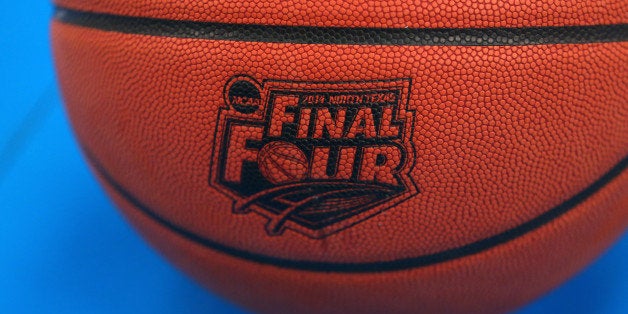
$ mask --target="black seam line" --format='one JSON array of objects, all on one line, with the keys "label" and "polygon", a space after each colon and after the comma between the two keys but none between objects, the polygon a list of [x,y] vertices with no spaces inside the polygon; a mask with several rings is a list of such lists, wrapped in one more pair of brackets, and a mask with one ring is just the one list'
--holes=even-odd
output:
[{"label": "black seam line", "polygon": [[118,193],[128,202],[155,222],[176,234],[206,248],[237,258],[257,263],[283,268],[316,272],[353,273],[369,273],[404,270],[432,265],[465,257],[485,251],[522,236],[541,227],[573,209],[593,195],[621,174],[628,166],[628,155],[596,181],[586,188],[566,201],[531,220],[516,227],[491,237],[470,244],[433,254],[388,261],[357,263],[344,263],[286,259],[252,252],[228,246],[206,238],[185,229],[160,216],[151,208],[131,193],[113,178],[99,161],[82,145],[84,153],[97,173]]},{"label": "black seam line", "polygon": [[600,43],[628,41],[628,23],[607,25],[527,27],[510,28],[506,27],[496,28],[362,28],[336,27],[288,26],[280,26],[245,24],[232,24],[159,19],[88,12],[56,7],[53,19],[63,23],[86,27],[100,30],[132,34],[182,38],[255,42],[313,44],[380,45],[411,46],[503,46]]}]

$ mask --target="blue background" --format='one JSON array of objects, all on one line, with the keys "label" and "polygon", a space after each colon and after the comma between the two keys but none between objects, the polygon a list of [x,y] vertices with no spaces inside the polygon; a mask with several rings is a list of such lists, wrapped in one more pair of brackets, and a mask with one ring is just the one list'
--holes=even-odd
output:
[{"label": "blue background", "polygon": [[[245,313],[236,306],[204,290],[175,269],[148,247],[119,215],[87,169],[74,141],[55,85],[48,38],[48,23],[52,7],[43,0],[24,0],[5,3],[0,11],[0,293],[0,313],[11,313]],[[553,292],[522,309],[517,313],[628,313],[628,236],[624,237],[593,265]]]}]

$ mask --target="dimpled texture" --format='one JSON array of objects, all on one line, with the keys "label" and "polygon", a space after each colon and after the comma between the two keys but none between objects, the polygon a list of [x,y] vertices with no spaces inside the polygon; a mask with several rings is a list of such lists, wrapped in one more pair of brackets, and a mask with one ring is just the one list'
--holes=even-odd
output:
[{"label": "dimpled texture", "polygon": [[[474,254],[421,267],[369,273],[318,272],[265,264],[217,251],[176,232],[152,218],[158,217],[188,233],[243,252],[285,260],[330,263],[376,263],[441,253],[493,237],[529,222],[578,195],[628,156],[628,42],[507,46],[463,46],[300,44],[161,37],[97,30],[54,21],[52,31],[56,63],[67,108],[78,137],[101,179],[122,211],[155,247],[203,284],[255,310],[272,313],[317,312],[499,312],[512,309],[550,289],[577,271],[610,244],[628,225],[628,178],[625,171],[565,214],[513,240]],[[288,230],[279,236],[270,236],[264,227],[269,219],[256,214],[234,215],[233,200],[208,184],[220,108],[224,107],[223,88],[232,76],[244,74],[257,80],[314,81],[363,81],[411,78],[409,102],[415,123],[411,138],[415,153],[410,175],[419,192],[387,210],[321,240]],[[265,2],[135,1],[131,4],[118,1],[58,1],[59,5],[82,10],[139,16],[233,23],[334,26],[429,27],[550,26],[626,23],[626,1],[549,2],[529,1],[517,6],[508,2],[399,2]],[[139,203],[150,210],[150,216],[137,207]]]},{"label": "dimpled texture", "polygon": [[[101,32],[57,24],[60,49],[59,72],[66,86],[81,86],[64,93],[78,135],[114,178],[161,216],[207,238],[260,253],[294,259],[352,262],[390,260],[438,252],[489,237],[531,220],[583,190],[627,154],[628,134],[626,96],[626,43],[508,47],[433,47],[313,46],[169,39]],[[393,77],[414,77],[411,101],[417,111],[413,143],[418,151],[412,176],[422,192],[399,206],[321,242],[294,233],[268,238],[263,228],[265,217],[233,216],[229,209],[231,200],[208,186],[207,182],[218,112],[223,102],[222,87],[233,74],[246,73],[254,77],[293,80],[363,80]]]},{"label": "dimpled texture", "polygon": [[512,310],[557,285],[581,269],[608,246],[626,226],[628,202],[628,172],[576,209],[536,231],[481,254],[424,267],[400,271],[364,274],[318,273],[281,268],[240,260],[216,252],[177,236],[142,214],[105,183],[107,189],[128,218],[146,238],[175,264],[207,287],[257,312],[268,313],[445,313],[502,313]]},{"label": "dimpled texture", "polygon": [[88,11],[170,19],[247,24],[371,27],[453,27],[457,28],[470,27],[506,27],[568,25],[591,25],[625,23],[628,4],[625,0],[555,0],[482,0],[478,1],[422,0],[405,1],[399,0],[369,1],[357,0],[344,1],[326,0],[321,1],[301,0],[278,1],[274,0],[215,1],[203,0],[182,0],[178,1],[144,0],[127,1],[121,0],[55,0],[58,5]]},{"label": "dimpled texture", "polygon": [[258,155],[258,162],[264,177],[269,178],[270,181],[279,183],[297,181],[305,177],[308,170],[308,164],[307,157],[298,148],[293,146],[275,142],[267,145],[261,149]]}]

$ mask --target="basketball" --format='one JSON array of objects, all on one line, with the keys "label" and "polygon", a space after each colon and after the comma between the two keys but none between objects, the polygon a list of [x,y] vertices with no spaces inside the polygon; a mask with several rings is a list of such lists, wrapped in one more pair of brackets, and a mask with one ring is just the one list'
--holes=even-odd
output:
[{"label": "basketball", "polygon": [[278,184],[302,181],[306,176],[308,168],[307,160],[305,155],[299,148],[292,144],[283,142],[271,142],[262,147],[257,156],[257,161],[260,170],[265,178],[273,184]]},{"label": "basketball", "polygon": [[56,0],[51,34],[57,73],[67,111],[78,142],[92,170],[123,215],[158,252],[204,287],[256,313],[500,313],[511,311],[550,291],[584,268],[609,247],[628,226],[628,2],[592,0],[466,1],[338,1],[280,0],[207,1],[107,0],[103,1]]}]

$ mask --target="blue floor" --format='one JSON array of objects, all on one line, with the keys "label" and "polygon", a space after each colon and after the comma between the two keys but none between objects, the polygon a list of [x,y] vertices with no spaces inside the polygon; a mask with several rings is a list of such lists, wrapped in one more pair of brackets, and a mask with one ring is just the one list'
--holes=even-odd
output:
[{"label": "blue floor", "polygon": [[[45,0],[27,0],[11,4],[11,10],[6,8],[0,13],[0,111],[0,231],[0,313],[244,313],[241,309],[202,289],[171,266],[144,243],[116,211],[87,168],[72,137],[54,82],[47,36],[47,22],[51,10]],[[582,273],[548,295],[520,310],[520,314],[545,313],[628,313],[628,235],[625,235],[613,248]]]}]

